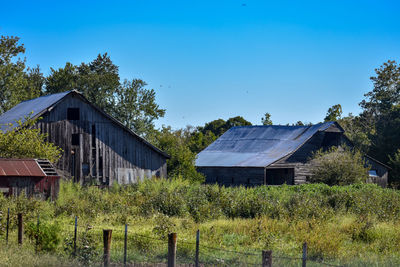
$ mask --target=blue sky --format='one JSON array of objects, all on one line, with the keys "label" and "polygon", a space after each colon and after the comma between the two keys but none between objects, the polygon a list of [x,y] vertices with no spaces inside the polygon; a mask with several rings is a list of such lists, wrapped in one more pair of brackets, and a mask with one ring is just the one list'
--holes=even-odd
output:
[{"label": "blue sky", "polygon": [[400,21],[398,17],[400,2],[392,1],[256,1],[249,0],[211,1],[165,1],[140,0],[134,1],[88,1],[83,4],[79,1],[14,1],[4,1],[0,17],[0,34],[20,36],[26,47],[27,64],[31,66],[40,65],[46,75],[51,67],[56,68],[62,67],[67,61],[77,64],[93,60],[97,54],[107,52],[119,67],[121,78],[141,78],[157,91],[157,102],[167,110],[166,116],[157,122],[158,127],[163,124],[179,128],[190,124],[195,126],[219,118],[226,119],[238,114],[257,125],[264,113],[269,111],[275,124],[293,123],[299,120],[316,123],[322,120],[330,106],[341,103],[344,113],[359,113],[358,103],[363,99],[363,94],[373,88],[369,78],[382,63],[389,59],[400,60]]}]

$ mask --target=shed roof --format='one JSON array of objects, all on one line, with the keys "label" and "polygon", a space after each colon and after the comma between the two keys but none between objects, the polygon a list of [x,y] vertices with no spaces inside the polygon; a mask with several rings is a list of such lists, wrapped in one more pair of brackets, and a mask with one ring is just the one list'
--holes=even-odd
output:
[{"label": "shed roof", "polygon": [[40,166],[36,159],[10,159],[0,158],[0,177],[4,176],[19,177],[43,177],[47,176],[43,169]]},{"label": "shed roof", "polygon": [[[127,131],[136,137],[152,149],[161,154],[167,158],[171,157],[163,151],[153,145],[143,138],[138,135],[119,121],[105,112],[101,109],[96,106],[84,97],[81,93],[76,90],[72,90],[64,92],[40,97],[22,102],[12,108],[0,116],[0,130],[4,132],[12,129],[16,127],[15,121],[20,120],[25,121],[25,117],[37,118],[44,114],[45,112],[49,111],[61,101],[69,94],[74,94],[78,95],[86,102],[113,122]],[[9,127],[9,123],[13,123],[13,127]]]},{"label": "shed roof", "polygon": [[263,126],[244,126],[234,127],[230,129],[204,150],[198,154],[196,161],[196,166],[201,167],[265,167],[271,164],[295,151],[300,147],[315,134],[320,131],[325,131],[336,122],[326,122],[310,126],[277,126],[273,125]]}]

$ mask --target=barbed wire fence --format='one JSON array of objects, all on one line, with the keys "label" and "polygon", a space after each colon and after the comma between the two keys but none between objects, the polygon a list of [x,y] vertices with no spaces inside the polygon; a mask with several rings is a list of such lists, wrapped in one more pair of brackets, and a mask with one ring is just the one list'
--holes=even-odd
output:
[{"label": "barbed wire fence", "polygon": [[[101,263],[105,266],[166,266],[170,267],[181,266],[199,267],[208,266],[258,266],[262,267],[281,266],[327,266],[338,267],[343,266],[307,256],[308,249],[306,241],[303,245],[302,256],[296,257],[276,254],[270,250],[254,250],[240,251],[201,244],[200,231],[198,230],[192,241],[180,239],[178,233],[172,233],[159,237],[154,237],[152,232],[140,233],[130,230],[128,224],[106,229],[97,226],[85,225],[80,225],[76,216],[73,224],[65,224],[61,230],[66,237],[63,246],[66,253],[88,265]],[[17,224],[12,227],[17,230],[17,235],[9,236],[11,225],[10,221],[12,215],[8,211],[5,226],[5,240],[6,244],[10,243],[10,238],[17,239],[18,244],[22,245],[24,229],[23,214],[17,214],[17,220],[11,220]],[[37,221],[37,227],[40,227],[39,215]],[[34,247],[37,252],[37,239]]]}]

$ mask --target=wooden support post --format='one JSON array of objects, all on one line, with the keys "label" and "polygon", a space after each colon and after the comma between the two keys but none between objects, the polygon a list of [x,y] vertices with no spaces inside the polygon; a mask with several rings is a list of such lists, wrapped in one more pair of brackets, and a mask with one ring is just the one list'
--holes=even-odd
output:
[{"label": "wooden support post", "polygon": [[8,208],[7,216],[6,227],[6,244],[8,244],[9,228],[10,213],[10,209]]},{"label": "wooden support post", "polygon": [[74,232],[73,247],[73,254],[74,258],[76,256],[77,244],[77,219],[78,219],[76,215],[75,217],[75,221]]},{"label": "wooden support post", "polygon": [[126,266],[127,262],[127,242],[128,228],[128,224],[125,224],[125,230],[124,245],[124,266]]},{"label": "wooden support post", "polygon": [[175,233],[171,233],[169,234],[168,235],[168,267],[176,267],[176,258],[177,234]]},{"label": "wooden support post", "polygon": [[272,251],[267,251],[263,250],[262,253],[262,267],[272,267]]},{"label": "wooden support post", "polygon": [[195,267],[199,267],[199,248],[200,236],[200,232],[201,231],[197,230],[196,235],[196,245],[195,260]]},{"label": "wooden support post", "polygon": [[37,232],[35,237],[36,241],[35,246],[35,251],[37,254],[38,250],[39,242],[39,238],[40,228],[39,230],[40,224],[40,218],[38,214],[37,221]]},{"label": "wooden support post", "polygon": [[302,267],[306,267],[307,255],[307,244],[305,241],[303,244],[303,250],[302,263]]},{"label": "wooden support post", "polygon": [[104,267],[106,267],[110,266],[110,253],[112,234],[112,230],[110,229],[103,229],[103,239],[104,253],[103,257]]},{"label": "wooden support post", "polygon": [[23,241],[23,218],[22,213],[18,213],[17,217],[18,219],[18,244],[21,245],[22,245]]}]

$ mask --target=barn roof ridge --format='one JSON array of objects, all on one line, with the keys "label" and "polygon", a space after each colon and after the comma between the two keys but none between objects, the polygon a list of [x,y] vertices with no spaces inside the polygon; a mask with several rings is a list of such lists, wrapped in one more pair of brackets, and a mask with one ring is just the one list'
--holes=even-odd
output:
[{"label": "barn roof ridge", "polygon": [[[17,120],[21,119],[24,120],[24,117],[29,116],[32,111],[33,113],[31,118],[35,119],[39,117],[53,108],[59,103],[67,96],[71,94],[75,94],[79,95],[82,99],[94,108],[113,122],[127,131],[136,137],[141,141],[152,149],[166,157],[169,158],[171,157],[166,153],[127,127],[121,122],[101,109],[91,102],[79,91],[74,89],[68,91],[47,95],[42,96],[32,99],[23,101],[4,113],[0,115],[0,130],[4,131],[9,130],[8,123],[13,123]],[[38,109],[34,112],[33,108]]]}]

